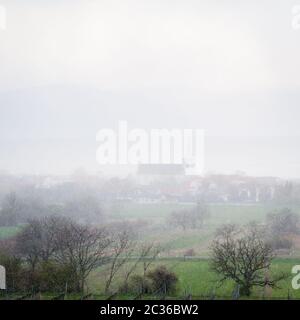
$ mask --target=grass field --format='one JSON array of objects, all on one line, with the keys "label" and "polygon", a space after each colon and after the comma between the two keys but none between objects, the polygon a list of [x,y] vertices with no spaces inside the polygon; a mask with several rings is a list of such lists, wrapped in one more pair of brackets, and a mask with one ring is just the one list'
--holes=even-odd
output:
[{"label": "grass field", "polygon": [[[258,204],[210,204],[209,207],[211,214],[210,224],[217,225],[228,223],[235,223],[242,224],[254,220],[259,222],[263,221],[268,213],[275,209],[280,209],[281,206]],[[150,219],[158,223],[163,223],[172,211],[182,209],[191,208],[194,204],[184,203],[126,203],[116,210],[116,212],[112,211],[111,216],[118,219]],[[300,207],[288,206],[300,215]]]},{"label": "grass field", "polygon": [[[181,259],[159,259],[153,264],[152,269],[159,265],[164,265],[176,273],[179,280],[176,292],[165,298],[170,299],[185,299],[187,295],[191,295],[192,299],[198,300],[213,299],[218,299],[231,300],[235,286],[233,282],[227,281],[220,286],[219,277],[210,270],[209,260],[205,259],[199,259],[184,261]],[[272,273],[284,272],[288,277],[278,284],[278,288],[269,290],[266,293],[261,287],[255,287],[250,297],[240,297],[240,299],[250,299],[254,300],[258,299],[273,300],[277,300],[292,299],[296,300],[300,299],[300,290],[294,290],[291,285],[292,277],[291,270],[293,266],[300,263],[300,259],[275,259],[272,265]],[[104,282],[105,268],[101,267],[92,273],[88,280],[88,292],[92,294],[92,298],[96,300],[104,300],[108,298],[104,293]],[[118,274],[111,288],[111,292],[117,291],[122,281],[122,274]],[[127,295],[121,294],[114,295],[114,300],[120,300],[133,299],[137,295],[132,293]],[[70,294],[65,297],[66,300],[81,300],[81,294]],[[52,299],[58,294],[48,293],[43,293],[42,298],[44,300]],[[159,296],[145,295],[140,299],[159,299]],[[137,273],[142,273],[142,269],[138,269]]]},{"label": "grass field", "polygon": [[[118,220],[123,219],[135,220],[142,219],[146,220],[150,225],[150,231],[142,234],[142,240],[149,241],[159,241],[161,245],[165,248],[171,256],[182,256],[184,252],[189,249],[194,249],[197,255],[202,256],[207,256],[209,252],[209,245],[214,236],[215,229],[224,224],[231,223],[243,225],[252,221],[263,223],[268,213],[281,208],[275,206],[259,204],[242,204],[238,205],[222,204],[213,204],[209,205],[210,217],[205,223],[205,227],[201,230],[191,230],[183,231],[178,228],[173,228],[169,226],[167,220],[173,210],[178,210],[192,208],[193,204],[177,203],[149,203],[145,204],[135,203],[126,203],[116,212],[111,212],[111,217]],[[294,250],[295,256],[300,256],[300,247]],[[294,207],[292,208],[296,213],[300,214],[300,207]]]},{"label": "grass field", "polygon": [[[140,238],[141,241],[158,241],[164,249],[162,256],[153,266],[158,265],[166,265],[176,273],[179,279],[178,288],[176,295],[177,298],[182,298],[185,293],[190,293],[195,298],[208,298],[215,294],[216,298],[230,299],[235,285],[229,281],[219,287],[218,276],[210,270],[208,257],[210,253],[209,248],[211,241],[214,237],[214,232],[217,227],[225,223],[245,224],[251,221],[264,222],[267,214],[275,209],[280,209],[281,207],[262,205],[221,205],[213,204],[209,206],[211,214],[203,229],[183,231],[175,228],[171,228],[167,222],[168,217],[172,211],[187,208],[191,208],[193,204],[165,203],[153,203],[149,204],[133,203],[127,203],[113,211],[109,212],[111,219],[120,221],[124,219],[129,220],[138,220],[143,219],[148,221],[149,225],[147,231],[143,231]],[[300,290],[297,291],[292,289],[291,284],[292,275],[291,270],[294,265],[300,264],[300,240],[291,256],[286,257],[282,256],[277,258],[272,265],[272,273],[284,272],[290,276],[279,284],[280,288],[273,289],[272,292],[268,298],[277,299],[286,299],[288,294],[293,298],[300,299]],[[90,292],[100,299],[106,297],[103,295],[104,287],[105,268],[99,268],[90,275],[88,287]],[[2,227],[0,230],[0,239],[4,239],[15,235],[20,229],[20,227]],[[185,261],[183,259],[184,252],[189,249],[193,249],[199,258]],[[261,288],[255,288],[251,297],[258,299],[263,297],[263,292]],[[122,273],[114,280],[113,289],[117,290],[122,280]],[[294,212],[300,214],[300,207],[293,207]],[[126,296],[119,296],[120,299],[133,298]]]},{"label": "grass field", "polygon": [[[171,268],[177,275],[179,279],[177,297],[182,297],[185,291],[191,293],[194,298],[207,298],[214,293],[216,297],[230,299],[235,285],[229,281],[219,287],[218,276],[211,271],[209,267],[209,259],[183,261],[182,257],[185,250],[193,248],[198,256],[209,257],[209,245],[214,236],[214,232],[217,227],[226,223],[245,224],[251,221],[255,221],[259,223],[264,223],[267,214],[275,209],[280,209],[281,207],[265,205],[209,205],[211,216],[207,222],[204,230],[193,230],[185,231],[170,228],[166,221],[172,211],[193,207],[192,204],[170,204],[166,203],[158,204],[140,204],[130,203],[123,206],[122,210],[112,216],[118,219],[145,219],[150,221],[153,227],[150,234],[143,234],[143,240],[154,241],[158,241],[166,250],[165,254],[169,255],[170,259],[163,259],[156,262],[156,264],[164,264]],[[300,291],[293,290],[291,284],[292,275],[291,270],[294,265],[300,264],[299,254],[300,250],[294,250],[294,256],[286,258],[277,258],[272,265],[272,272],[277,273],[283,272],[289,276],[279,284],[280,288],[272,289],[269,298],[276,299],[286,299],[290,294],[290,297],[300,299]],[[91,288],[97,292],[103,292],[103,285],[99,279],[101,278],[99,273],[103,273],[103,270],[99,270],[91,276]],[[261,299],[264,295],[262,288],[255,288],[251,298]],[[300,207],[293,207],[294,212],[300,214]],[[121,279],[116,279],[116,290]]]},{"label": "grass field", "polygon": [[[184,261],[181,259],[162,259],[155,262],[155,263],[152,267],[159,265],[165,265],[177,274],[179,281],[176,294],[173,298],[182,298],[187,294],[191,294],[194,299],[210,299],[213,295],[217,299],[231,299],[235,285],[230,281],[225,282],[221,287],[218,276],[210,270],[209,260],[203,259],[199,259]],[[293,290],[291,283],[292,277],[291,270],[293,266],[300,263],[300,259],[275,259],[272,265],[272,273],[277,274],[282,272],[288,275],[288,278],[279,283],[279,288],[273,289],[264,295],[263,289],[258,287],[254,288],[251,299],[287,299],[288,295],[294,299],[300,299],[300,290]],[[89,287],[90,291],[101,297],[104,289],[104,284],[102,281],[105,270],[101,268],[92,274],[89,280]],[[121,274],[115,281],[112,289],[117,291],[121,282],[122,276]],[[129,298],[131,297],[121,296],[119,298]]]}]

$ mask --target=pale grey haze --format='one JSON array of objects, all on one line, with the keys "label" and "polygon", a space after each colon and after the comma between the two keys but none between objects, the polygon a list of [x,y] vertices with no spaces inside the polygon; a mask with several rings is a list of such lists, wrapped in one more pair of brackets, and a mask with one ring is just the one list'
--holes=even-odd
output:
[{"label": "pale grey haze", "polygon": [[[69,173],[81,166],[93,172],[106,170],[96,163],[96,132],[103,127],[116,128],[119,120],[127,120],[131,128],[199,128],[206,130],[206,172],[230,173],[241,170],[248,174],[300,178],[300,120],[300,31],[292,28],[292,8],[299,3],[290,0],[234,1],[119,0],[80,0],[42,1],[0,0],[7,10],[7,30],[0,30],[0,170],[15,173]],[[111,168],[117,173],[125,169]]]}]

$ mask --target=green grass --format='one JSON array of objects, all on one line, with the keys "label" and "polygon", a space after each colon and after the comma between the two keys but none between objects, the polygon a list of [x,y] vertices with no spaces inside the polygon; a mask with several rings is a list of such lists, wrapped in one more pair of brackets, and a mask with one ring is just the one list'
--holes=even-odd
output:
[{"label": "green grass", "polygon": [[[255,220],[259,222],[263,221],[268,213],[276,209],[280,209],[282,206],[258,204],[240,204],[236,205],[226,204],[209,204],[211,215],[210,223],[214,225],[218,225],[226,223],[234,223],[243,224]],[[149,219],[158,222],[163,222],[170,215],[172,211],[190,208],[194,205],[193,204],[181,203],[126,203],[114,211],[112,208],[111,217],[119,219]],[[300,214],[300,207],[296,206],[291,207],[296,213]]]},{"label": "green grass", "polygon": [[[234,284],[230,281],[225,282],[222,286],[218,288],[218,276],[210,270],[209,261],[202,260],[203,261],[191,261],[180,263],[173,270],[178,274],[180,281],[180,289],[184,288],[185,286],[190,287],[190,290],[193,295],[198,297],[210,295],[210,293],[214,291],[217,297],[230,298],[234,289]],[[292,279],[291,270],[293,266],[300,263],[300,260],[286,259],[277,259],[272,263],[271,273],[274,275],[282,272],[290,276],[285,280],[281,281],[278,288],[271,290],[270,298],[277,299],[283,299],[287,298],[289,289],[292,297],[300,299],[300,290],[293,290],[291,283]],[[262,298],[264,289],[257,287],[253,289],[252,298]]]},{"label": "green grass", "polygon": [[[186,293],[191,294],[194,299],[207,299],[214,295],[218,299],[231,299],[235,284],[231,281],[227,281],[220,286],[219,277],[210,269],[209,260],[203,259],[183,261],[183,259],[163,259],[156,261],[152,267],[159,265],[165,265],[176,273],[179,280],[176,294],[171,298],[183,298]],[[275,259],[272,265],[271,272],[274,275],[282,272],[288,275],[288,278],[279,283],[279,288],[273,289],[266,299],[286,299],[289,291],[291,297],[294,299],[300,299],[300,290],[294,290],[291,285],[292,276],[291,271],[293,265],[300,264],[300,260],[294,259]],[[90,276],[89,283],[89,290],[99,296],[103,295],[103,290],[104,286],[103,279],[105,272],[104,268],[100,268]],[[255,287],[250,298],[253,299],[263,299],[263,289],[259,287]],[[112,289],[117,290],[121,282],[122,276],[119,274],[114,283]],[[122,296],[118,299],[123,299],[130,298],[129,296]],[[141,273],[141,269],[136,272]]]},{"label": "green grass", "polygon": [[[176,273],[179,279],[177,294],[177,298],[182,298],[185,292],[191,293],[194,298],[207,298],[214,293],[217,298],[231,298],[234,285],[231,281],[228,281],[218,288],[218,276],[211,271],[208,260],[203,259],[183,261],[182,257],[185,250],[193,248],[198,256],[204,257],[209,255],[209,245],[214,236],[214,232],[217,227],[225,223],[245,224],[251,221],[263,222],[268,213],[278,207],[263,205],[231,205],[227,204],[215,205],[209,205],[211,216],[206,223],[205,229],[201,230],[189,230],[185,232],[179,229],[171,228],[166,222],[168,217],[172,211],[187,208],[191,208],[192,204],[167,203],[157,204],[156,203],[146,204],[126,203],[110,213],[111,217],[117,220],[122,219],[144,219],[150,221],[150,231],[142,233],[140,241],[158,241],[163,247],[167,249],[164,255],[170,257],[158,260],[154,265],[165,264]],[[290,275],[289,278],[280,283],[280,288],[274,289],[270,298],[277,299],[286,299],[289,291],[291,296],[300,300],[300,290],[297,291],[292,289],[291,284],[292,275],[291,270],[294,265],[300,264],[300,259],[290,257],[288,260],[282,258],[274,260],[272,267],[273,274],[283,272]],[[88,287],[90,292],[100,299],[106,297],[103,295],[104,287],[105,268],[103,267],[98,269],[90,275]],[[20,229],[20,227],[0,227],[0,240],[14,236]],[[255,288],[253,292],[252,298],[262,298],[262,288]],[[122,274],[119,274],[113,285],[113,289],[117,290],[122,280]],[[300,207],[295,207],[291,209],[300,214]],[[129,296],[118,296],[119,299],[131,298]],[[141,269],[136,271],[141,274]]]},{"label": "green grass", "polygon": [[[184,231],[170,227],[166,221],[172,211],[193,207],[192,204],[167,203],[159,204],[141,204],[129,203],[122,206],[118,213],[112,213],[112,217],[119,219],[144,219],[152,222],[152,227],[151,232],[143,234],[141,240],[148,241],[153,241],[158,240],[161,245],[166,249],[173,258],[156,261],[156,265],[165,264],[175,272],[179,278],[177,298],[182,297],[185,292],[191,293],[194,298],[202,299],[207,298],[213,294],[218,298],[230,299],[234,288],[234,283],[230,281],[225,282],[220,288],[219,277],[210,270],[209,261],[204,259],[196,261],[194,260],[186,261],[176,258],[182,256],[185,250],[193,248],[198,256],[209,256],[209,245],[214,236],[215,229],[221,225],[226,223],[245,224],[251,221],[264,222],[267,214],[275,209],[281,208],[279,207],[259,204],[249,205],[242,205],[218,204],[209,205],[211,216],[206,223],[205,229],[201,230],[192,230]],[[273,262],[272,269],[274,274],[281,272],[287,273],[290,277],[280,283],[280,288],[273,289],[270,298],[277,299],[286,299],[289,291],[291,296],[300,300],[300,291],[293,290],[291,286],[291,270],[294,265],[300,264],[300,259],[290,259],[278,259]],[[102,280],[105,275],[105,271],[102,267],[90,276],[90,288],[99,294],[103,294],[104,285]],[[263,298],[263,292],[262,288],[254,288],[252,298]],[[120,284],[123,276],[119,275],[114,284],[115,291]],[[293,209],[296,213],[300,213],[299,207],[294,207]]]},{"label": "green grass", "polygon": [[[260,223],[264,222],[267,214],[276,209],[282,208],[279,206],[275,206],[260,204],[241,204],[237,205],[229,204],[213,204],[209,205],[211,216],[206,222],[204,230],[188,230],[184,232],[178,228],[170,227],[168,223],[168,218],[172,211],[191,208],[194,204],[176,203],[150,203],[146,204],[136,203],[125,203],[115,212],[111,212],[111,217],[115,219],[144,219],[150,222],[151,230],[142,234],[142,240],[147,241],[159,241],[161,245],[169,250],[174,250],[173,255],[181,255],[183,250],[194,249],[197,255],[203,256],[207,255],[209,245],[214,236],[214,232],[220,225],[229,223],[240,224],[246,224],[252,221]],[[293,207],[292,209],[299,214],[300,207]]]},{"label": "green grass", "polygon": [[116,209],[115,213],[113,209],[111,215],[113,218],[124,219],[149,219],[157,221],[155,222],[160,222],[167,218],[170,213],[175,210],[179,210],[185,208],[191,207],[191,204],[163,203],[133,203],[129,202],[124,204],[119,208]]},{"label": "green grass", "polygon": [[[170,299],[183,299],[186,295],[191,294],[193,299],[199,300],[215,298],[216,299],[232,299],[232,295],[235,285],[232,281],[226,281],[220,286],[219,278],[210,268],[210,262],[206,259],[185,260],[181,259],[159,259],[151,266],[154,268],[159,265],[164,265],[177,274],[178,279],[177,292],[168,297]],[[291,271],[293,265],[300,264],[300,260],[294,259],[275,259],[272,264],[271,270],[271,274],[275,275],[283,272],[287,274],[288,278],[278,283],[279,288],[271,290],[267,296],[263,296],[263,289],[259,287],[254,287],[252,294],[249,298],[245,297],[240,297],[240,299],[288,299],[288,293],[290,298],[300,300],[300,290],[294,290],[291,285],[292,276]],[[104,289],[105,267],[100,267],[89,276],[88,283],[88,292],[92,293],[94,300],[104,300],[109,296],[104,294]],[[122,273],[117,275],[110,290],[113,292],[117,291],[122,281]],[[128,295],[120,294],[113,298],[119,300],[130,300],[134,298],[136,294],[133,293]],[[77,300],[81,298],[81,294],[71,294],[65,299],[70,300]],[[47,293],[43,293],[43,299],[51,299],[59,294]],[[149,295],[141,297],[144,299],[154,299],[159,297]],[[142,274],[142,269],[140,265],[136,271],[136,274]]]}]

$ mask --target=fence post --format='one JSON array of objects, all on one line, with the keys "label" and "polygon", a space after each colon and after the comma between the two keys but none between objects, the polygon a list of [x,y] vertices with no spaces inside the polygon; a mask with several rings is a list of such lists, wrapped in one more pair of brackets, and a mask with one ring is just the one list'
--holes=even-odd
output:
[{"label": "fence post", "polygon": [[0,290],[6,290],[6,270],[4,266],[0,265]]}]

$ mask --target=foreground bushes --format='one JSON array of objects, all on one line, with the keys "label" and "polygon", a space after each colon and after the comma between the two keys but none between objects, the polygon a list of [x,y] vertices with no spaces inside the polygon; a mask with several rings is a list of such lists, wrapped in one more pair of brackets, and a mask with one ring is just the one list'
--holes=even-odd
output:
[{"label": "foreground bushes", "polygon": [[151,281],[152,283],[152,287],[155,293],[161,294],[165,294],[174,293],[176,289],[176,285],[178,281],[178,279],[175,273],[169,270],[164,266],[160,266],[148,273],[148,277]]},{"label": "foreground bushes", "polygon": [[24,271],[25,271],[22,266],[22,262],[21,259],[13,256],[9,256],[8,254],[4,252],[0,252],[0,265],[4,266],[6,270],[6,284],[7,288],[9,288],[11,292],[22,291],[24,291],[25,286],[24,275]]},{"label": "foreground bushes", "polygon": [[6,282],[9,293],[24,292],[79,292],[78,279],[76,279],[75,273],[72,267],[65,265],[60,265],[54,262],[42,262],[34,271],[23,263],[21,259],[15,256],[11,256],[4,253],[0,253],[0,265],[4,266],[6,270]]},{"label": "foreground bushes", "polygon": [[108,248],[112,241],[105,230],[100,228],[93,228],[89,226],[79,224],[69,219],[55,216],[44,217],[44,218],[31,220],[14,239],[8,242],[1,242],[0,249],[1,258],[0,263],[6,268],[7,274],[7,287],[10,292],[24,291],[28,292],[45,291],[60,291],[79,292],[83,293],[87,277],[96,268],[105,262],[109,254]]},{"label": "foreground bushes", "polygon": [[133,275],[130,279],[129,285],[124,286],[120,288],[120,291],[124,293],[141,294],[166,295],[176,293],[176,288],[178,281],[178,279],[175,273],[171,271],[165,266],[159,266],[154,269],[143,276],[144,275]]}]

